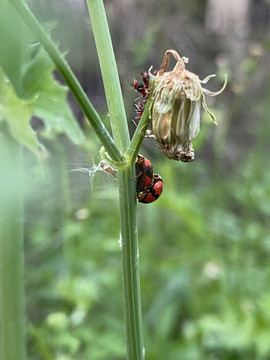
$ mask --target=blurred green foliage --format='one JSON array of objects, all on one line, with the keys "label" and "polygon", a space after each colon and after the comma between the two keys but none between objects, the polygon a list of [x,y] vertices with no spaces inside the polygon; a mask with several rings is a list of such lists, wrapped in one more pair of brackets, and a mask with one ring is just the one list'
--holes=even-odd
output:
[{"label": "blurred green foliage", "polygon": [[[269,62],[269,42],[263,37],[261,45],[265,52],[257,59],[247,53],[240,65],[245,76],[242,83],[236,83],[235,74],[231,73],[231,87],[212,105],[220,125],[216,127],[204,116],[200,133],[194,144],[197,159],[191,164],[178,163],[167,159],[156,147],[153,139],[145,139],[141,153],[152,161],[154,168],[163,178],[164,188],[162,196],[155,204],[138,204],[142,298],[146,354],[146,360],[270,360],[270,274],[269,267],[270,245],[269,221],[270,209],[270,171],[268,157],[269,147],[270,79],[267,71]],[[25,152],[25,235],[27,311],[29,324],[28,348],[29,359],[86,360],[125,360],[125,344],[121,280],[121,259],[117,185],[102,172],[93,173],[93,163],[98,164],[98,150],[100,145],[81,118],[88,142],[83,146],[76,147],[60,134],[54,139],[39,135],[48,152],[41,168],[32,154]],[[128,113],[132,118],[132,93],[128,87],[133,77],[153,64],[158,66],[166,49],[172,46],[191,58],[191,68],[198,68],[200,77],[213,72],[213,58],[220,52],[220,42],[202,31],[206,1],[184,1],[180,10],[178,1],[167,2],[137,1],[134,5],[137,11],[126,18],[121,8],[115,9],[110,2],[106,2],[115,42]],[[70,18],[70,12],[62,8],[58,12],[70,23],[70,33],[61,23],[54,33],[70,41],[70,59],[94,103],[106,114],[98,67],[95,63],[94,46],[80,31],[86,32],[85,19],[77,15]],[[89,174],[81,171],[69,171],[81,168],[89,168]],[[41,11],[46,21],[46,11]]]},{"label": "blurred green foliage", "polygon": [[[147,359],[253,359],[268,359],[270,355],[269,335],[270,313],[269,270],[270,240],[268,222],[270,211],[270,173],[266,157],[259,158],[259,144],[237,167],[235,171],[227,175],[216,173],[213,165],[201,157],[191,164],[181,164],[168,160],[157,150],[152,154],[154,167],[163,177],[165,188],[161,198],[154,205],[138,205],[142,295]],[[47,159],[43,177],[29,156],[25,181],[26,197],[26,247],[28,314],[30,326],[29,350],[31,359],[125,359],[121,282],[121,257],[119,241],[119,216],[117,210],[117,188],[115,182],[102,173],[97,172],[94,179],[82,172],[67,172],[80,166],[79,159],[92,166],[92,159],[88,157],[89,149],[75,149],[63,139],[59,139],[58,145],[51,149],[51,157]],[[96,140],[89,135],[92,147]],[[97,152],[92,154],[97,164]]]}]

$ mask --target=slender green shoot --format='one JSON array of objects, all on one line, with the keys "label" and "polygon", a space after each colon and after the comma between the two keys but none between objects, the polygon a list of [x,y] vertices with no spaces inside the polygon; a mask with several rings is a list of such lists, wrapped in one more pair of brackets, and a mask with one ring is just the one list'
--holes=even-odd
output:
[{"label": "slender green shoot", "polygon": [[119,184],[121,231],[120,237],[122,248],[122,271],[123,291],[124,305],[125,327],[127,350],[127,360],[144,360],[144,348],[142,324],[141,299],[140,284],[139,261],[138,233],[137,230],[137,209],[134,171],[132,166],[127,170],[119,171]]},{"label": "slender green shoot", "polygon": [[136,157],[139,151],[141,145],[145,136],[146,130],[148,129],[150,121],[149,112],[151,93],[147,102],[141,118],[138,124],[135,132],[131,140],[128,148],[124,155],[125,155],[126,158],[130,158],[132,162],[135,162]]}]

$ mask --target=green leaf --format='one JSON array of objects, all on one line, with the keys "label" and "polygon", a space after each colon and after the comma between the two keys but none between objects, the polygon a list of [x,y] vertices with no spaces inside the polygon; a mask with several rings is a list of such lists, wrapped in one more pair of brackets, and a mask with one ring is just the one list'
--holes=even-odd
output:
[{"label": "green leaf", "polygon": [[45,127],[48,132],[54,129],[63,130],[70,139],[76,144],[84,142],[84,135],[72,113],[67,102],[68,87],[62,85],[55,80],[53,73],[55,66],[44,50],[41,50],[28,64],[24,69],[23,80],[23,93],[25,98],[30,99],[35,99],[34,106],[34,115],[40,118],[44,121]]},{"label": "green leaf", "polygon": [[37,155],[39,154],[38,149],[38,141],[35,133],[32,128],[30,124],[30,120],[33,114],[33,103],[18,98],[14,89],[9,81],[5,76],[1,68],[0,71],[0,121],[6,120],[9,129],[12,136],[20,143],[25,146],[32,151]]}]

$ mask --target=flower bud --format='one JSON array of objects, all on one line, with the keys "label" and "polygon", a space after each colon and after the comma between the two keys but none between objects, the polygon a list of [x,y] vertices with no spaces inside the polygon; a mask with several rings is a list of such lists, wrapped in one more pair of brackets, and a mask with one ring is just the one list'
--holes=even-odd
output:
[{"label": "flower bud", "polygon": [[[182,59],[176,51],[167,49],[160,69],[156,75],[149,73],[151,81],[151,87],[153,90],[151,98],[150,110],[150,114],[152,122],[152,128],[157,144],[169,159],[180,160],[184,162],[189,162],[194,160],[194,150],[192,144],[192,140],[198,135],[200,128],[200,113],[201,103],[216,124],[215,116],[209,110],[205,101],[205,94],[212,96],[220,94],[224,89],[226,85],[226,79],[221,90],[217,92],[212,92],[203,88],[201,84],[207,83],[209,79],[216,75],[211,75],[201,81],[198,76],[191,72],[185,69],[185,64],[188,60],[185,58]],[[175,57],[176,64],[172,71],[167,71],[169,63],[169,55],[171,54]]]}]

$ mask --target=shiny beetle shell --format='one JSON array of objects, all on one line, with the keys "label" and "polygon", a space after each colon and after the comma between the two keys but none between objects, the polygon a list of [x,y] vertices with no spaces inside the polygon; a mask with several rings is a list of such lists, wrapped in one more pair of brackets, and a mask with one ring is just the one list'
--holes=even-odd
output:
[{"label": "shiny beetle shell", "polygon": [[136,161],[135,165],[136,175],[136,191],[137,193],[142,192],[144,188],[148,188],[152,183],[153,179],[153,170],[151,162],[147,159],[141,155],[139,154]]},{"label": "shiny beetle shell", "polygon": [[144,189],[142,192],[138,193],[137,194],[138,201],[142,203],[151,203],[159,198],[162,192],[163,188],[163,183],[162,179],[158,174],[154,174],[153,177],[152,185]]}]

